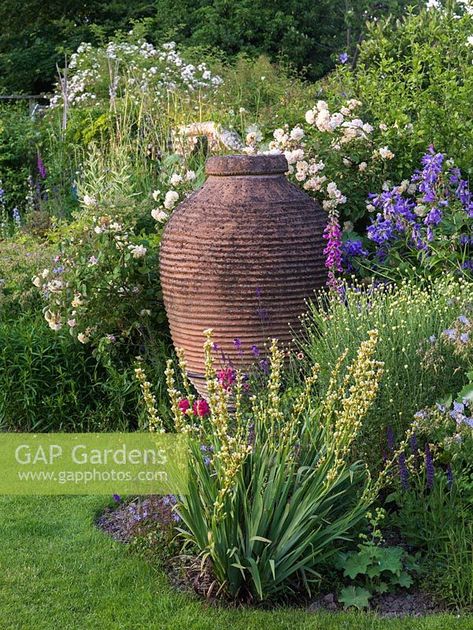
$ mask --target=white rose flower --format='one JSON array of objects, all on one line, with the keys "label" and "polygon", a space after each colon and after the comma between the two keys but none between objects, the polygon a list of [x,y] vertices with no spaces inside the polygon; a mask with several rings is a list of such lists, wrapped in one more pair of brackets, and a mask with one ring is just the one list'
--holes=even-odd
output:
[{"label": "white rose flower", "polygon": [[42,278],[45,279],[49,274],[49,269],[44,269],[41,274]]},{"label": "white rose flower", "polygon": [[315,113],[313,109],[309,110],[305,113],[305,118],[306,122],[310,125],[313,125],[315,121]]},{"label": "white rose flower", "polygon": [[74,328],[76,325],[76,320],[74,319],[69,319],[67,322],[70,328]]},{"label": "white rose flower", "polygon": [[78,341],[83,344],[84,344],[88,343],[89,339],[89,336],[84,333],[79,333],[77,336]]},{"label": "white rose flower", "polygon": [[164,203],[164,207],[168,210],[169,210],[173,209],[177,202],[179,198],[179,194],[175,191],[170,190],[166,193]]},{"label": "white rose flower", "polygon": [[318,114],[316,119],[315,124],[318,129],[323,132],[328,131],[332,131],[330,124],[331,117],[329,111],[323,108]]},{"label": "white rose flower", "polygon": [[32,281],[33,285],[38,288],[41,288],[42,284],[41,278],[38,276],[37,276],[32,279]]},{"label": "white rose flower", "polygon": [[169,216],[167,213],[159,208],[152,210],[151,215],[155,220],[159,222],[163,222],[166,221]]},{"label": "white rose flower", "polygon": [[328,110],[328,105],[325,101],[321,100],[318,100],[316,107],[319,112],[323,110]]},{"label": "white rose flower", "polygon": [[373,128],[370,124],[366,123],[364,123],[362,128],[365,133],[368,134],[372,133],[373,129]]},{"label": "white rose flower", "polygon": [[142,258],[146,255],[147,251],[147,248],[142,245],[129,245],[129,249],[132,254],[133,258],[137,259]]},{"label": "white rose flower", "polygon": [[358,168],[359,172],[363,172],[365,171],[367,167],[367,163],[363,161],[358,166]]},{"label": "white rose flower", "polygon": [[382,159],[386,159],[389,160],[394,158],[394,155],[386,145],[385,147],[381,147],[379,150],[379,155],[380,155]]},{"label": "white rose flower", "polygon": [[342,113],[338,112],[335,112],[330,118],[330,128],[333,130],[340,126],[343,122],[344,121],[344,117]]},{"label": "white rose flower", "polygon": [[291,130],[290,135],[290,139],[295,141],[299,141],[300,140],[304,137],[304,133],[303,129],[299,126],[296,126]]}]

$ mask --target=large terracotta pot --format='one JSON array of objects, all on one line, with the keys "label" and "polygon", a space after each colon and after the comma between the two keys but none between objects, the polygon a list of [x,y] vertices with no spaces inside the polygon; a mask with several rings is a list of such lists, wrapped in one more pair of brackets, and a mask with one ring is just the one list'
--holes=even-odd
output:
[{"label": "large terracotta pot", "polygon": [[262,156],[227,156],[210,158],[206,165],[207,180],[202,188],[182,202],[173,213],[164,231],[161,244],[160,261],[163,296],[174,345],[184,350],[190,378],[200,392],[205,395],[203,356],[204,329],[214,329],[214,340],[232,365],[242,367],[253,361],[251,347],[256,346],[262,352],[269,337],[285,342],[292,340],[291,326],[297,327],[299,317],[305,308],[305,300],[326,281],[322,236],[327,214],[307,195],[288,181],[284,174],[289,167],[283,155]]}]

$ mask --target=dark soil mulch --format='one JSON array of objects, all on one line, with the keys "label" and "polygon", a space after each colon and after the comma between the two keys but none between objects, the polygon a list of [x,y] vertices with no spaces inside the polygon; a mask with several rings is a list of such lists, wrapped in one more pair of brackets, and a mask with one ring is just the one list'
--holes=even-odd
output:
[{"label": "dark soil mulch", "polygon": [[[106,509],[97,520],[97,525],[116,540],[127,543],[131,542],[135,537],[145,534],[157,526],[168,527],[176,523],[179,519],[174,510],[175,501],[173,495],[140,497],[120,503],[115,507]],[[200,558],[194,555],[181,555],[169,559],[164,567],[173,586],[178,590],[199,595],[209,601],[221,601],[223,597],[208,561],[203,563]],[[371,609],[384,617],[420,616],[440,612],[444,610],[426,593],[414,590],[374,596],[371,601]],[[311,612],[322,610],[337,612],[343,610],[333,592],[315,597],[306,609]]]},{"label": "dark soil mulch", "polygon": [[[429,594],[419,591],[411,590],[409,591],[402,591],[374,596],[371,600],[371,610],[383,617],[395,617],[412,616],[416,617],[441,612],[445,610]],[[319,610],[333,611],[334,612],[343,610],[343,606],[338,602],[336,597],[332,592],[318,597],[314,599],[308,608],[308,612],[315,612]]]}]

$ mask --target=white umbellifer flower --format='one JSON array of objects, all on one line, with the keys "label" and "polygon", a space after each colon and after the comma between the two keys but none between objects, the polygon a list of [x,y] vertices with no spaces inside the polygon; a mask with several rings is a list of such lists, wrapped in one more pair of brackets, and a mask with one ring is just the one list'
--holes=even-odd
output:
[{"label": "white umbellifer flower", "polygon": [[316,107],[319,112],[323,110],[328,110],[328,105],[325,101],[321,100],[319,100],[316,105]]},{"label": "white umbellifer flower", "polygon": [[367,167],[367,163],[363,161],[358,165],[358,169],[360,172],[364,172],[365,171]]},{"label": "white umbellifer flower", "polygon": [[147,252],[147,248],[142,245],[129,245],[128,247],[133,257],[133,258],[137,259],[142,258],[145,256]]},{"label": "white umbellifer flower", "polygon": [[91,207],[97,205],[97,200],[93,197],[86,194],[83,198],[83,204],[87,207]]},{"label": "white umbellifer flower", "polygon": [[79,333],[77,336],[78,341],[83,344],[84,344],[88,343],[89,339],[89,336],[84,333]]},{"label": "white umbellifer flower", "polygon": [[352,162],[347,158],[343,158],[343,164],[347,167],[351,166]]},{"label": "white umbellifer flower", "polygon": [[99,234],[105,231],[104,230],[103,228],[99,226],[95,226],[94,231],[97,234]]},{"label": "white umbellifer flower", "polygon": [[33,285],[38,288],[41,288],[42,284],[41,278],[38,276],[37,276],[32,279],[32,281]]},{"label": "white umbellifer flower", "polygon": [[290,135],[290,139],[295,141],[299,141],[300,140],[304,137],[304,133],[303,129],[299,126],[296,126],[291,130]]},{"label": "white umbellifer flower", "polygon": [[49,269],[44,269],[41,274],[42,278],[45,279],[49,274]]},{"label": "white umbellifer flower", "polygon": [[190,182],[191,181],[195,180],[196,176],[196,175],[195,171],[191,170],[187,170],[185,176],[186,181]]},{"label": "white umbellifer flower", "polygon": [[173,209],[179,198],[179,194],[175,191],[170,190],[166,193],[164,203],[164,207],[168,210],[169,210]]},{"label": "white umbellifer flower", "polygon": [[305,113],[305,118],[306,122],[310,125],[313,125],[315,121],[316,115],[315,117],[315,113],[313,109],[309,110]]},{"label": "white umbellifer flower", "polygon": [[379,125],[379,129],[382,131],[386,131],[388,128],[388,126],[384,123],[380,123]]},{"label": "white umbellifer flower", "polygon": [[182,181],[182,177],[181,175],[177,173],[173,173],[173,174],[170,179],[170,182],[172,186],[176,186],[180,184]]},{"label": "white umbellifer flower", "polygon": [[74,319],[69,319],[67,322],[69,327],[72,328],[74,328],[76,325],[76,320]]},{"label": "white umbellifer flower", "polygon": [[387,159],[389,160],[394,158],[394,155],[386,145],[385,147],[381,147],[379,150],[379,155],[380,155],[382,159]]},{"label": "white umbellifer flower", "polygon": [[152,210],[151,215],[155,220],[159,222],[163,222],[166,221],[169,215],[164,211],[159,208],[155,208],[157,209]]},{"label": "white umbellifer flower", "polygon": [[152,196],[153,200],[157,202],[161,193],[162,192],[158,190],[154,190],[156,191],[153,191]]}]

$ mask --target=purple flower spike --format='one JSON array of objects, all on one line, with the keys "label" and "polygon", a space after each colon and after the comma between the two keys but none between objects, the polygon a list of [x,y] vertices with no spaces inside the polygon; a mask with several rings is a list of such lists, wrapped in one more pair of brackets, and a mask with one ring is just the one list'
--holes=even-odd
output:
[{"label": "purple flower spike", "polygon": [[43,161],[40,154],[38,152],[37,160],[37,164],[38,172],[41,178],[45,179],[47,175],[47,172]]},{"label": "purple flower spike", "polygon": [[400,476],[401,484],[404,490],[409,490],[409,473],[407,468],[405,454],[401,453],[399,456],[398,465],[399,463],[399,472]]},{"label": "purple flower spike", "polygon": [[387,441],[388,449],[393,452],[395,445],[395,440],[393,428],[390,424],[387,428]]},{"label": "purple flower spike", "polygon": [[432,489],[434,481],[435,471],[432,454],[428,443],[426,443],[425,448],[425,457],[426,477],[426,481],[428,489]]}]

